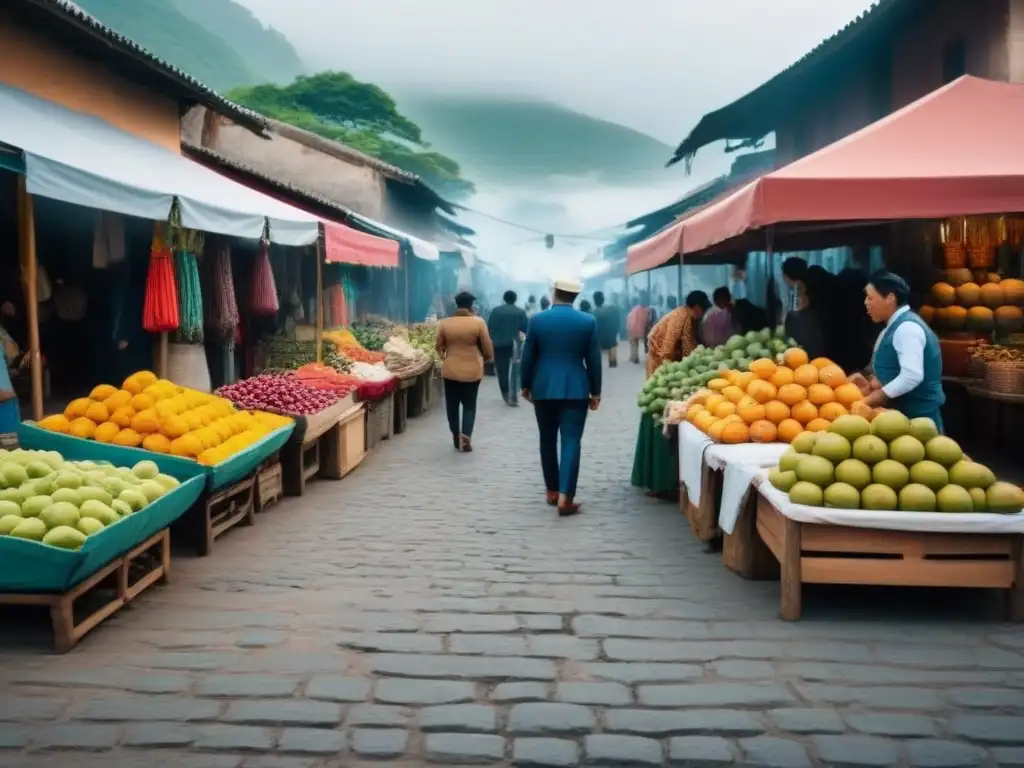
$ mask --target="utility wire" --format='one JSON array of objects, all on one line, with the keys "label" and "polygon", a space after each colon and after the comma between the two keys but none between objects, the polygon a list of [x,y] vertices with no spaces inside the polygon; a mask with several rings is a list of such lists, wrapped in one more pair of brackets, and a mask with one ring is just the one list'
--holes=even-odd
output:
[{"label": "utility wire", "polygon": [[[625,223],[618,225],[613,225],[593,230],[589,232],[580,234],[561,234],[518,223],[455,203],[453,207],[466,212],[509,226],[525,231],[540,235],[542,239],[549,236],[565,240],[588,240],[604,242],[616,239],[610,236],[594,236],[600,232],[625,227]],[[534,241],[535,237],[516,243],[516,245]]]}]

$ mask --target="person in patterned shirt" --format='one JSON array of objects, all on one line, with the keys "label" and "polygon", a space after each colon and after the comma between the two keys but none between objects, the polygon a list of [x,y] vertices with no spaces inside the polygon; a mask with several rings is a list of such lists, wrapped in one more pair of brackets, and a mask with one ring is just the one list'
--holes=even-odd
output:
[{"label": "person in patterned shirt", "polygon": [[689,355],[699,343],[698,326],[700,320],[712,303],[704,291],[693,291],[687,297],[684,305],[670,312],[657,322],[648,337],[648,354],[646,372],[649,378],[665,361],[679,361]]}]

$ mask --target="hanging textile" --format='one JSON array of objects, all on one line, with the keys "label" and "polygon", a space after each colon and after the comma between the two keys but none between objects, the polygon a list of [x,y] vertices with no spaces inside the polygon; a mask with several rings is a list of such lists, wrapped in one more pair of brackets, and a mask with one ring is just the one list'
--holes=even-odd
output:
[{"label": "hanging textile", "polygon": [[162,226],[158,223],[154,228],[154,233],[151,245],[151,256],[146,284],[143,312],[143,326],[146,331],[153,333],[169,332],[177,329],[179,322],[179,312],[173,260],[170,244]]},{"label": "hanging textile", "polygon": [[174,254],[176,279],[179,301],[179,314],[178,341],[191,344],[201,344],[203,340],[203,307],[197,258],[187,251],[181,250]]},{"label": "hanging textile", "polygon": [[235,292],[231,262],[230,247],[226,241],[218,241],[212,256],[208,258],[206,272],[208,289],[206,293],[207,307],[206,319],[208,328],[215,339],[228,342],[234,339],[235,330],[239,323],[240,319]]},{"label": "hanging textile", "polygon": [[261,316],[275,315],[279,309],[279,304],[274,276],[269,257],[268,245],[265,241],[261,246],[260,253],[257,257],[252,276],[251,307],[253,314]]},{"label": "hanging textile", "polygon": [[99,211],[94,230],[93,251],[92,265],[94,269],[107,269],[110,265],[123,263],[125,259],[125,237],[124,220],[121,215],[107,211]]},{"label": "hanging textile", "polygon": [[329,300],[329,318],[328,323],[329,327],[349,326],[348,309],[344,290],[341,284],[334,284],[328,288]]}]

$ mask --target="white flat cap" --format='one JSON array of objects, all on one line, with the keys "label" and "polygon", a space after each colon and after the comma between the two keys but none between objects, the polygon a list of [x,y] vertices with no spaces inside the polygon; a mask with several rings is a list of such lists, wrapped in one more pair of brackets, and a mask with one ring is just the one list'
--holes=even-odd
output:
[{"label": "white flat cap", "polygon": [[553,286],[554,290],[571,294],[580,294],[583,290],[583,285],[577,281],[565,279],[558,279],[560,280],[555,280]]}]

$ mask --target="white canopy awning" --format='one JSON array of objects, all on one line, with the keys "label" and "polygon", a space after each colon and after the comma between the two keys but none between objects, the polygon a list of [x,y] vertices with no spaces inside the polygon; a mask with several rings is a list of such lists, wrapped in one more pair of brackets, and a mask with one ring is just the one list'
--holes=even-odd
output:
[{"label": "white canopy awning", "polygon": [[179,203],[183,227],[236,237],[259,238],[267,226],[272,243],[297,246],[316,242],[319,230],[318,218],[227,178],[183,156],[124,131],[93,116],[77,112],[0,83],[0,141],[23,151],[27,188],[30,194],[153,220],[167,220],[175,197]]},{"label": "white canopy awning", "polygon": [[440,261],[440,251],[437,246],[429,242],[382,223],[353,212],[351,216],[368,227],[407,242],[415,256],[421,259],[429,261]]}]

